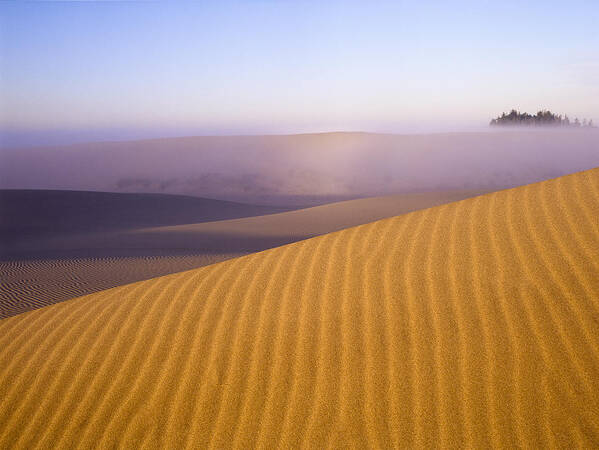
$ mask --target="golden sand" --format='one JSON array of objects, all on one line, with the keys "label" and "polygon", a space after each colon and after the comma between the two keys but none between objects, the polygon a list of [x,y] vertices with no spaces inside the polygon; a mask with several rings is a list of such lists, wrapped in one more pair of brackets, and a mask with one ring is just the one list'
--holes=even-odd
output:
[{"label": "golden sand", "polygon": [[142,447],[151,448],[342,448],[435,447],[506,448],[597,447],[599,436],[599,168],[553,180],[462,201],[364,225],[198,269],[107,290],[0,321],[0,448]]}]

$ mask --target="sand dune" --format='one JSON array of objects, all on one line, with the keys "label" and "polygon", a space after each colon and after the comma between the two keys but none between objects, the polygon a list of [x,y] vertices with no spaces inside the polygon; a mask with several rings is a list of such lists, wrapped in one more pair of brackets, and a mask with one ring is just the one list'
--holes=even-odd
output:
[{"label": "sand dune", "polygon": [[[124,284],[212,264],[230,258],[286,244],[329,232],[476,195],[475,191],[450,191],[434,193],[410,194],[348,201],[277,214],[175,226],[98,231],[96,223],[88,226],[90,217],[83,215],[77,221],[76,214],[70,214],[76,232],[68,233],[66,229],[48,227],[51,231],[31,231],[18,239],[14,235],[4,246],[5,261],[0,260],[0,318],[6,317],[78,296]],[[148,209],[141,205],[132,205],[131,211],[143,211],[139,217],[127,216],[113,219],[113,226],[127,227],[143,224],[144,214],[153,212],[154,216],[147,225],[180,219],[190,212],[167,217],[181,202],[174,196],[174,207],[168,204],[160,208]],[[118,208],[106,201],[101,209],[92,210],[91,217],[101,216],[105,204],[109,214]],[[217,201],[215,211],[206,210],[209,217],[223,212],[222,202]],[[159,196],[162,203],[168,203],[168,196]],[[125,203],[134,204],[136,198],[129,198]],[[35,220],[39,227],[43,227],[43,215],[41,221]],[[204,204],[205,199],[192,199]],[[263,211],[264,207],[256,207],[255,211]]]},{"label": "sand dune", "polygon": [[282,212],[286,209],[267,206],[259,206],[212,199],[175,195],[153,194],[125,194],[101,192],[40,190],[0,190],[0,250],[12,240],[21,237],[27,238],[78,232],[122,230],[143,227],[174,225],[222,220]]},{"label": "sand dune", "polygon": [[0,321],[0,448],[122,447],[169,448],[345,448],[349,447],[594,448],[599,436],[599,168],[545,182],[473,198],[364,225],[206,267],[107,290]]}]

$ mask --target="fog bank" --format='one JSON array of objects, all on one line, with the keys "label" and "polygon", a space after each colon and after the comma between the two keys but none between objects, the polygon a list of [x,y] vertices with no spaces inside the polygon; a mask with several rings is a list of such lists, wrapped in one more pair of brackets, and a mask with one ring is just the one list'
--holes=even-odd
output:
[{"label": "fog bank", "polygon": [[359,133],[331,133],[273,136],[234,136],[171,138],[124,142],[108,142],[49,147],[9,149],[0,150],[0,188],[65,189],[182,194],[255,203],[283,205],[324,203],[331,200],[401,193],[453,189],[499,189],[533,182],[599,166],[599,129],[583,130],[529,130],[419,135],[402,135]]}]

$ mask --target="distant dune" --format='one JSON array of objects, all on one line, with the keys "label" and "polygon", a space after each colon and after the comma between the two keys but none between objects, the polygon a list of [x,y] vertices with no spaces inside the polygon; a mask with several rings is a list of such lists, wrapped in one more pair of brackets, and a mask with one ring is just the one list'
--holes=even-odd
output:
[{"label": "distant dune", "polygon": [[[28,233],[0,234],[0,243],[4,242],[0,254],[4,260],[0,259],[0,318],[6,317],[78,296],[128,283],[211,264],[231,258],[384,218],[477,195],[475,191],[455,191],[401,195],[348,201],[283,213],[166,227],[151,227],[157,223],[171,223],[189,218],[201,222],[207,218],[221,217],[228,213],[277,211],[272,208],[174,196],[146,196],[66,192],[63,198],[57,190],[45,195],[42,190],[34,195],[37,200],[49,197],[52,201],[37,208],[24,207],[10,218],[13,228]],[[86,197],[96,198],[95,202],[82,202]],[[105,231],[98,231],[99,224],[104,224]],[[54,218],[58,224],[55,228],[52,224]]]},{"label": "distant dune", "polygon": [[391,447],[448,448],[594,448],[599,437],[599,168],[545,182],[485,195],[348,229],[206,267],[107,290],[0,321],[0,448],[54,447],[241,448],[387,448]]},{"label": "distant dune", "polygon": [[281,212],[286,209],[267,206],[258,206],[226,201],[175,195],[153,194],[125,194],[97,192],[41,190],[0,190],[0,247],[3,239],[11,239],[22,236],[54,235],[74,232],[107,231],[145,227],[183,224],[221,220]]}]

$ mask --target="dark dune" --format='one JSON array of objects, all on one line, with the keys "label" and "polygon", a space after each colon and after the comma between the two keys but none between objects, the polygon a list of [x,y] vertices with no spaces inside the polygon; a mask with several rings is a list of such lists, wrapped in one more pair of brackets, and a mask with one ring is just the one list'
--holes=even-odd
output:
[{"label": "dark dune", "polygon": [[276,213],[287,209],[268,206],[259,206],[212,199],[166,194],[132,194],[76,191],[40,190],[0,190],[0,244],[2,239],[18,237],[34,237],[79,232],[104,231],[205,222]]}]

